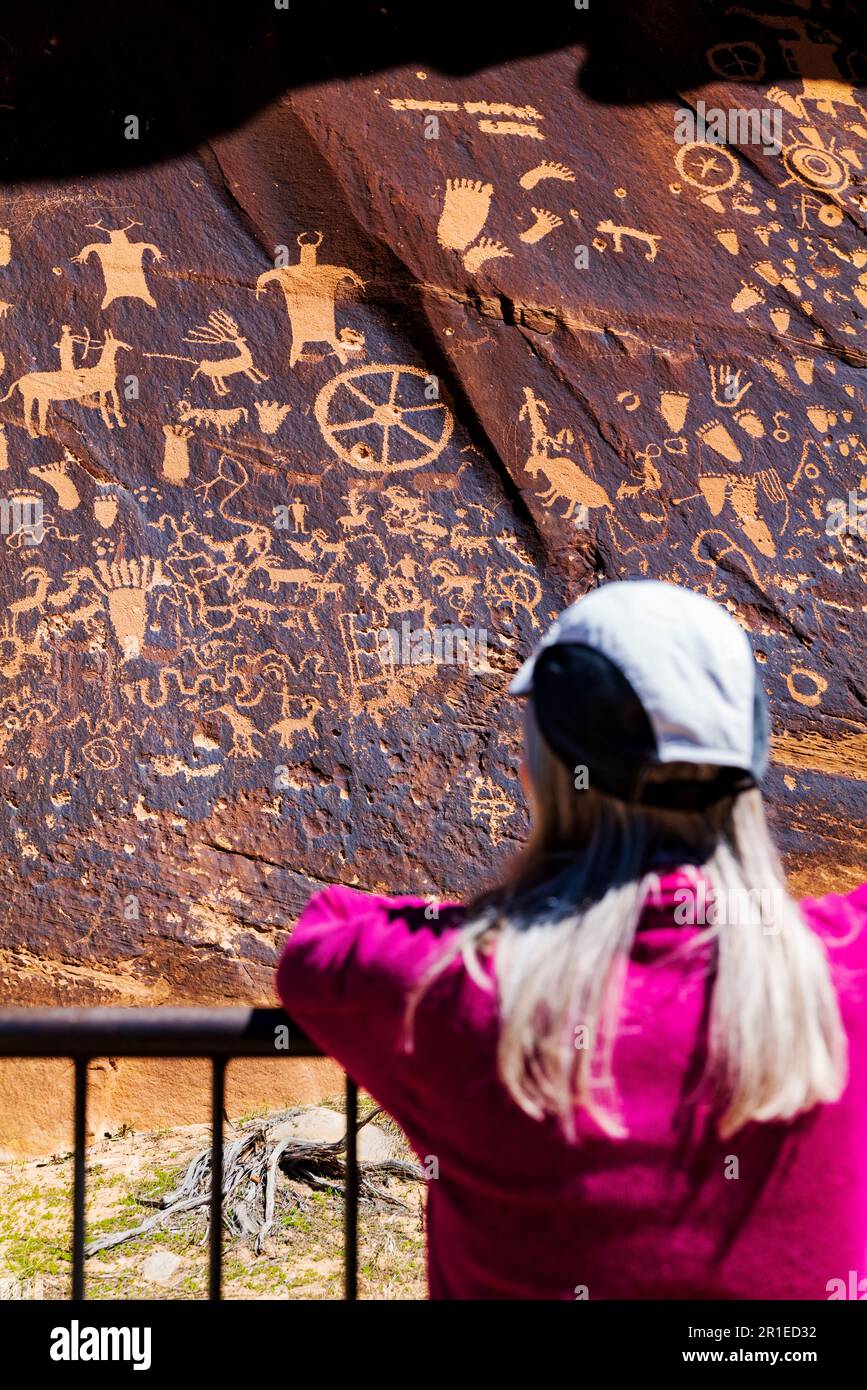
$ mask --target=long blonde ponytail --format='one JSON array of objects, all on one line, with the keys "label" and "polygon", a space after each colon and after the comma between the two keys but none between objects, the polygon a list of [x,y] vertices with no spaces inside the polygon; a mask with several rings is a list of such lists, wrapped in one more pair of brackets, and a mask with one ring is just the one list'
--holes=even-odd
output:
[{"label": "long blonde ponytail", "polygon": [[[569,770],[546,748],[528,704],[525,747],[534,803],[534,830],[528,844],[500,887],[473,904],[455,947],[437,965],[410,1004],[410,1018],[427,986],[460,951],[473,975],[481,981],[480,952],[493,951],[500,1020],[499,1076],[519,1106],[534,1117],[555,1114],[571,1135],[576,1108],[586,1110],[612,1136],[624,1133],[617,1111],[616,1083],[611,1065],[626,966],[641,913],[662,864],[697,864],[716,901],[727,908],[691,939],[691,949],[703,948],[713,973],[705,1079],[716,1100],[719,1133],[726,1138],[751,1121],[786,1120],[840,1096],[847,1080],[846,1041],[829,963],[823,946],[789,895],[758,790],[745,791],[698,813],[630,805],[593,790],[576,791]],[[711,770],[679,766],[668,774],[710,776]],[[582,1028],[591,1045],[576,1047],[575,1028]]]}]

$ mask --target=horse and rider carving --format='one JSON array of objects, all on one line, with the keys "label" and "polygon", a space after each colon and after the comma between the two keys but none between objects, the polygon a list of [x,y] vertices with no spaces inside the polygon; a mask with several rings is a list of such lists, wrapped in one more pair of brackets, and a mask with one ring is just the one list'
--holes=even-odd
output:
[{"label": "horse and rider carving", "polygon": [[[118,338],[107,327],[102,343],[92,341],[88,330],[85,337],[73,335],[68,326],[64,324],[60,340],[56,345],[62,366],[56,371],[33,371],[19,377],[0,400],[7,401],[17,389],[22,399],[25,427],[32,438],[48,434],[48,409],[54,403],[72,401],[99,410],[106,426],[112,430],[115,421],[120,427],[125,427],[117,387],[117,354],[122,351],[133,351],[132,346]],[[83,358],[91,350],[98,350],[100,355],[92,366],[74,365],[75,344],[84,345]]]}]

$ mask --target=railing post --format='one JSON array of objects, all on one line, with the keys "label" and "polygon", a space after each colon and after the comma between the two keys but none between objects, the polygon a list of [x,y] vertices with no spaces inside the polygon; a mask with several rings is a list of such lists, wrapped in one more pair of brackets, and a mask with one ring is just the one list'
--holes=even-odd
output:
[{"label": "railing post", "polygon": [[357,1301],[357,1280],[358,1260],[357,1249],[358,1235],[357,1222],[358,1214],[357,1101],[358,1097],[356,1084],[347,1074],[345,1095],[346,1101],[346,1168],[345,1191],[345,1255],[344,1262],[345,1300]]},{"label": "railing post", "polygon": [[85,1219],[86,1137],[88,1067],[90,1058],[77,1056],[74,1059],[74,1179],[73,1202],[72,1265],[72,1299],[80,1301],[85,1299],[85,1272],[84,1265]]},{"label": "railing post", "polygon": [[[74,1066],[74,1146],[71,1296],[78,1301],[85,1299],[86,1172],[87,1152],[88,1067],[94,1056],[209,1058],[212,1068],[210,1233],[209,1252],[209,1298],[218,1301],[222,1292],[225,1078],[226,1065],[232,1057],[273,1057],[275,1028],[287,1022],[282,1009],[128,1008],[37,1009],[0,1007],[0,1057],[70,1057]],[[357,1299],[359,1178],[357,1152],[358,1097],[355,1082],[346,1077],[345,1298]],[[291,1025],[290,1057],[323,1056],[321,1050],[300,1030]]]},{"label": "railing post", "polygon": [[225,1080],[226,1058],[214,1056],[212,1060],[211,1155],[211,1189],[209,1254],[210,1258],[209,1299],[216,1301],[221,1299],[222,1258],[223,1152],[223,1120],[225,1105]]}]

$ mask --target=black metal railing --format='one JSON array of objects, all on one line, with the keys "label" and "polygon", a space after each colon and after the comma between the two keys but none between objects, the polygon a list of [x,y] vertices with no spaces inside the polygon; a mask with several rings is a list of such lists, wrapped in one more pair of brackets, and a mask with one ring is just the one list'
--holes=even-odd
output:
[{"label": "black metal railing", "polygon": [[[85,1206],[87,1087],[89,1062],[100,1057],[161,1057],[210,1058],[212,1070],[211,1105],[211,1186],[209,1248],[209,1299],[221,1298],[223,1202],[223,1125],[226,1065],[233,1057],[294,1058],[324,1055],[279,1009],[219,1008],[127,1008],[61,1009],[0,1008],[0,1058],[71,1058],[74,1063],[74,1168],[72,1258],[72,1299],[85,1298]],[[357,1228],[358,1194],[357,1139],[357,1089],[354,1082],[346,1076],[346,1146],[344,1294],[349,1301],[357,1298]],[[278,1052],[276,1041],[278,1028],[281,1032]]]}]

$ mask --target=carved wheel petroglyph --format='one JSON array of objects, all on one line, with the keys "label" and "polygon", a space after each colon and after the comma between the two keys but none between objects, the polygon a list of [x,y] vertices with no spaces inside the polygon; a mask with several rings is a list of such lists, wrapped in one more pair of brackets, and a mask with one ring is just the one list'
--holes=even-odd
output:
[{"label": "carved wheel petroglyph", "polygon": [[362,472],[393,472],[418,468],[433,461],[444,449],[452,434],[453,416],[442,400],[430,400],[425,393],[432,379],[423,369],[411,366],[376,364],[340,373],[321,390],[315,404],[315,415],[327,443],[338,456]]},{"label": "carved wheel petroglyph", "polygon": [[844,161],[834,153],[811,144],[802,144],[798,143],[783,152],[784,163],[789,172],[802,183],[825,192],[841,192],[849,184],[849,172]]},{"label": "carved wheel petroglyph", "polygon": [[697,142],[690,142],[680,147],[675,157],[676,168],[686,182],[706,193],[720,193],[733,186],[738,179],[740,170],[736,159],[720,145]]},{"label": "carved wheel petroglyph", "polygon": [[747,40],[728,43],[720,43],[708,50],[706,55],[709,67],[719,76],[734,82],[755,82],[761,80],[765,74],[766,62],[764,52],[756,43]]}]

